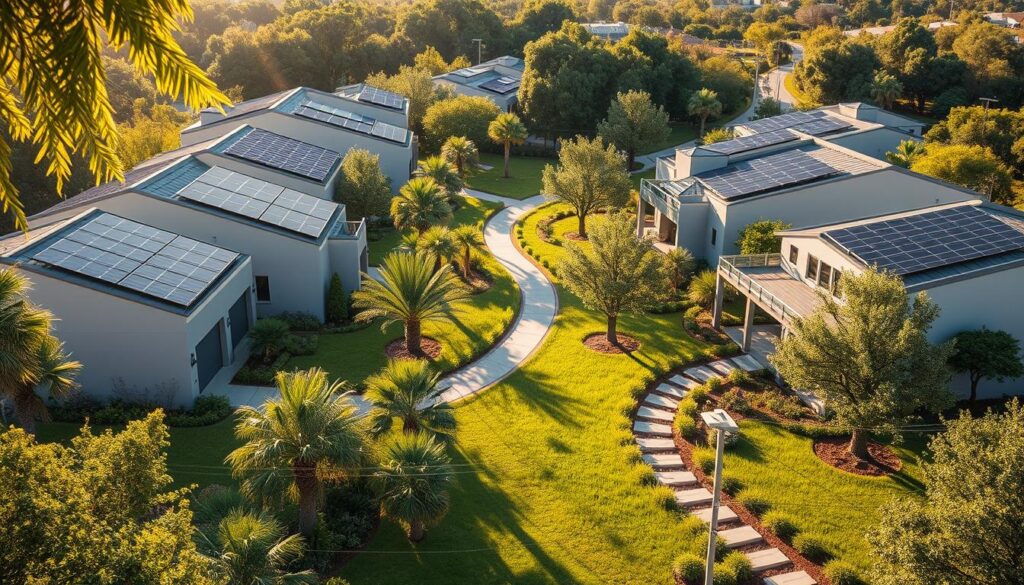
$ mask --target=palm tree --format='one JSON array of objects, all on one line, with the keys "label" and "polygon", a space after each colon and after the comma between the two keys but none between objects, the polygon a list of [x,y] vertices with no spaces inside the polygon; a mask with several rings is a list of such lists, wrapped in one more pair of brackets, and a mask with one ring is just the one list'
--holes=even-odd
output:
[{"label": "palm tree", "polygon": [[722,105],[718,99],[717,93],[707,88],[702,88],[691,96],[688,103],[687,108],[689,114],[698,117],[700,124],[698,136],[704,136],[704,131],[706,120],[710,117],[718,117],[722,112]]},{"label": "palm tree", "polygon": [[418,177],[410,180],[402,187],[398,195],[392,198],[390,212],[396,229],[403,230],[410,227],[422,233],[432,225],[446,223],[451,219],[452,211],[442,187],[431,178],[423,177]]},{"label": "palm tree", "polygon": [[452,231],[451,236],[454,244],[462,249],[462,269],[464,279],[468,281],[470,276],[471,260],[472,251],[482,246],[483,242],[480,231],[475,226],[467,225],[463,225]]},{"label": "palm tree", "polygon": [[884,155],[889,163],[905,168],[910,168],[914,161],[925,153],[926,148],[924,143],[916,140],[905,140],[900,142],[896,150],[888,152]]},{"label": "palm tree", "polygon": [[451,407],[446,403],[434,399],[439,392],[437,385],[441,377],[425,360],[392,360],[378,373],[365,380],[366,389],[365,397],[373,406],[370,412],[371,432],[377,438],[389,432],[395,419],[401,419],[403,433],[427,432],[442,441],[448,441],[455,429],[456,423]]},{"label": "palm tree", "polygon": [[215,534],[207,534],[200,531],[200,550],[214,560],[214,572],[229,585],[284,585],[315,584],[319,582],[316,574],[312,571],[288,572],[287,568],[294,561],[302,557],[305,546],[304,539],[298,535],[285,536],[282,524],[265,512],[256,513],[234,510],[218,523]]},{"label": "palm tree", "polygon": [[420,234],[416,242],[416,250],[427,253],[433,256],[435,260],[435,271],[439,269],[446,261],[452,259],[457,253],[457,247],[452,237],[452,232],[448,228],[441,226],[434,226]]},{"label": "palm tree", "polygon": [[361,311],[356,317],[356,321],[367,321],[383,316],[382,330],[394,322],[403,322],[406,346],[411,353],[422,354],[421,339],[421,327],[424,322],[442,320],[450,317],[454,304],[467,298],[469,293],[452,273],[449,265],[434,271],[433,260],[429,255],[394,252],[386,257],[380,266],[379,281],[364,272],[362,289],[353,293],[353,306]]},{"label": "palm tree", "polygon": [[415,175],[418,177],[428,177],[432,179],[445,190],[449,203],[453,202],[460,193],[464,186],[464,182],[452,163],[442,156],[431,156],[419,162]]},{"label": "palm tree", "polygon": [[36,419],[49,420],[48,409],[38,392],[48,392],[55,397],[63,397],[75,388],[74,376],[81,368],[81,364],[69,360],[61,342],[50,333],[52,316],[49,312],[32,305],[25,296],[29,285],[25,279],[11,270],[0,270],[0,393],[10,398],[18,421],[27,433],[34,434]]},{"label": "palm tree", "polygon": [[704,270],[691,279],[687,293],[688,300],[697,305],[707,309],[711,308],[715,300],[717,281],[717,276],[714,270]]},{"label": "palm tree", "polygon": [[490,124],[488,128],[488,135],[492,141],[503,145],[504,151],[504,178],[510,178],[510,149],[513,144],[522,144],[527,138],[527,129],[517,115],[510,113],[504,113],[497,116]]},{"label": "palm tree", "polygon": [[882,107],[886,109],[891,109],[897,99],[903,92],[903,85],[897,78],[883,70],[879,70],[875,75],[871,87],[871,98]]},{"label": "palm tree", "polygon": [[289,336],[289,326],[283,319],[265,318],[257,321],[248,332],[251,342],[251,349],[256,355],[261,355],[265,363],[270,363],[282,350]]},{"label": "palm tree", "polygon": [[299,530],[308,540],[314,533],[317,522],[317,504],[320,488],[318,471],[326,467],[341,468],[358,464],[362,455],[363,439],[358,412],[341,382],[329,384],[324,370],[315,368],[306,371],[278,372],[274,379],[280,393],[280,399],[268,399],[261,407],[244,406],[239,408],[235,436],[245,443],[226,456],[235,477],[242,478],[242,490],[248,496],[278,497],[294,488],[298,496]]},{"label": "palm tree", "polygon": [[464,179],[474,170],[479,162],[479,152],[475,143],[464,136],[451,136],[444,143],[441,150],[442,156],[455,166],[458,175]]},{"label": "palm tree", "polygon": [[381,469],[373,474],[371,481],[380,497],[382,513],[405,527],[409,539],[414,542],[422,540],[427,525],[435,524],[447,513],[450,503],[448,490],[453,480],[449,459],[442,444],[435,442],[433,438],[422,434],[411,434],[397,437],[387,448],[380,464]]},{"label": "palm tree", "polygon": [[681,247],[675,247],[668,251],[663,257],[663,266],[674,293],[678,293],[681,286],[689,279],[693,272],[696,264],[693,256],[687,248]]}]

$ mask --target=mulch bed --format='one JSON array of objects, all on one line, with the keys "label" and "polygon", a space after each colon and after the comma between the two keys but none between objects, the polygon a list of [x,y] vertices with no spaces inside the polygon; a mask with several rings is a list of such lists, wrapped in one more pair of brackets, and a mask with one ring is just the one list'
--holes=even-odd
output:
[{"label": "mulch bed", "polygon": [[614,344],[608,341],[605,333],[595,333],[588,336],[583,340],[583,344],[590,349],[601,353],[614,354],[630,353],[638,349],[641,345],[640,341],[630,336],[622,334],[617,334],[618,343]]},{"label": "mulch bed", "polygon": [[433,360],[440,356],[442,349],[441,343],[433,339],[425,337],[421,337],[421,351],[411,352],[406,345],[404,337],[391,342],[385,347],[385,352],[388,357],[392,359],[420,359],[425,358]]},{"label": "mulch bed", "polygon": [[815,440],[813,447],[816,455],[822,460],[832,466],[850,473],[867,476],[881,476],[897,472],[901,469],[902,463],[898,457],[889,447],[873,442],[868,442],[868,451],[871,459],[864,460],[852,454],[848,450],[849,439],[842,437],[830,437]]},{"label": "mulch bed", "polygon": [[588,241],[588,238],[582,237],[579,233],[575,232],[568,232],[563,235],[566,239],[574,241]]},{"label": "mulch bed", "polygon": [[492,282],[479,272],[471,271],[468,280],[462,276],[461,271],[459,274],[460,279],[471,289],[472,294],[479,294],[485,292],[491,288]]}]

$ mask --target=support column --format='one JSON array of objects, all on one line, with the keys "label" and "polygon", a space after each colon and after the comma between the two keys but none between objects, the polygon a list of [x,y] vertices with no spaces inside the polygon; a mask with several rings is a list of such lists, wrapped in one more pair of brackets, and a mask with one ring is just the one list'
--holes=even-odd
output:
[{"label": "support column", "polygon": [[747,296],[745,306],[744,323],[743,328],[741,349],[745,352],[749,352],[753,330],[754,320],[754,316],[756,312],[756,307],[751,298]]},{"label": "support column", "polygon": [[644,201],[642,197],[638,197],[637,211],[636,236],[639,240],[644,236],[643,232],[645,220],[644,207]]},{"label": "support column", "polygon": [[725,283],[721,273],[717,271],[716,276],[716,289],[713,307],[713,326],[716,330],[721,328],[721,318],[725,289]]}]

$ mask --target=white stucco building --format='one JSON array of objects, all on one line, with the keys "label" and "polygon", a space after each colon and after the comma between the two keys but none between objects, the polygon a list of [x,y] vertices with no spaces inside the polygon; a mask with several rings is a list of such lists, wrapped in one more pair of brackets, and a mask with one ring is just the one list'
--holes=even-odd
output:
[{"label": "white stucco building", "polygon": [[513,111],[517,103],[517,95],[525,64],[522,59],[511,56],[503,56],[472,66],[456,70],[433,77],[435,85],[451,89],[456,95],[479,96],[488,98],[506,112]]},{"label": "white stucco building", "polygon": [[225,366],[245,357],[235,353],[254,318],[252,260],[246,255],[92,208],[36,225],[28,238],[19,232],[0,239],[0,268],[13,269],[31,282],[30,301],[54,313],[54,330],[74,359],[84,364],[77,379],[87,393],[99,398],[111,397],[115,389],[170,405],[188,407]]}]

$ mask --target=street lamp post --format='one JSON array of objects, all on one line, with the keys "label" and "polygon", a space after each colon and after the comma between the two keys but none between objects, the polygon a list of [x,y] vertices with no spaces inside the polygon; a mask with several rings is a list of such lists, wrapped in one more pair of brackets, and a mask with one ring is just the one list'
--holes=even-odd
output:
[{"label": "street lamp post", "polygon": [[476,44],[478,49],[478,66],[482,61],[482,48],[483,46],[482,39],[478,38],[474,38],[476,39],[472,39],[472,42]]},{"label": "street lamp post", "polygon": [[702,412],[701,416],[705,424],[710,428],[716,430],[716,455],[712,505],[711,509],[710,528],[705,575],[705,585],[713,585],[713,568],[716,552],[718,513],[720,498],[724,449],[726,433],[738,433],[738,425],[725,410],[716,409],[709,412]]}]

